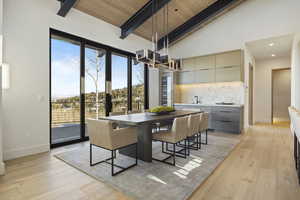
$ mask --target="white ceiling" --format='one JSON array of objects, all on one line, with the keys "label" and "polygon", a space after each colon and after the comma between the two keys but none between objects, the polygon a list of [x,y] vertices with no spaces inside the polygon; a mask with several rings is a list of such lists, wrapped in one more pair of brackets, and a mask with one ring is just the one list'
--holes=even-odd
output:
[{"label": "white ceiling", "polygon": [[[283,36],[271,38],[249,42],[246,44],[251,53],[254,57],[254,58],[258,60],[267,59],[285,56],[290,56],[291,54],[292,45],[293,41],[293,35],[287,35]],[[272,54],[276,56],[272,58]],[[271,47],[270,44],[274,44]]]}]

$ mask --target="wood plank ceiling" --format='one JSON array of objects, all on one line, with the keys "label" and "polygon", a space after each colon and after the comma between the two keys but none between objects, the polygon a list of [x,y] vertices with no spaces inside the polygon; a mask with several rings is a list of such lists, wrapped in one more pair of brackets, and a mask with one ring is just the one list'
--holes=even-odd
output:
[{"label": "wood plank ceiling", "polygon": [[[75,8],[83,12],[112,24],[119,27],[148,2],[150,0],[85,0],[81,0],[76,4]],[[169,32],[171,31],[210,5],[218,0],[171,0],[169,4]],[[134,31],[134,33],[146,39],[151,40],[152,30],[152,19],[150,18],[143,24],[139,28]],[[163,36],[165,31],[163,29],[163,17],[164,9],[162,9],[156,14],[158,22],[158,28],[159,38]]]}]

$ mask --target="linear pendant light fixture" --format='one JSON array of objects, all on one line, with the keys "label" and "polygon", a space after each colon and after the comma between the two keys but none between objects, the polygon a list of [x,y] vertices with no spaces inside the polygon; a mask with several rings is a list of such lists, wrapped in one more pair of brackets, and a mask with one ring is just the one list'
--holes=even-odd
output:
[{"label": "linear pendant light fixture", "polygon": [[[152,0],[152,50],[147,49],[143,49],[138,51],[136,51],[136,60],[143,63],[147,64],[149,67],[158,68],[169,69],[167,70],[175,71],[180,70],[181,64],[181,60],[175,60],[170,58],[169,52],[168,37],[163,37],[165,38],[163,51],[164,55],[160,55],[158,51],[158,34],[159,36],[158,29],[158,18],[157,14],[155,14],[156,7],[158,6],[158,0]],[[168,35],[168,3],[163,9],[163,33],[164,35]]]}]

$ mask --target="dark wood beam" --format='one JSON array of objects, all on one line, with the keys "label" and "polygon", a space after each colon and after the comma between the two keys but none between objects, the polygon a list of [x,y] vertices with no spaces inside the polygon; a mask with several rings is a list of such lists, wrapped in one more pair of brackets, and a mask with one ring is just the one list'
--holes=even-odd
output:
[{"label": "dark wood beam", "polygon": [[64,17],[65,17],[70,10],[76,3],[79,0],[59,0],[61,3],[61,7],[58,12],[57,15]]},{"label": "dark wood beam", "polygon": [[165,39],[168,35],[169,45],[173,43],[188,33],[194,30],[198,27],[219,14],[223,11],[231,6],[236,3],[242,1],[240,0],[219,0],[209,6],[191,18],[181,25],[176,28],[165,36],[158,40],[158,48],[159,50],[163,48],[164,46]]},{"label": "dark wood beam", "polygon": [[[123,24],[121,26],[121,37],[119,37],[123,39],[125,38],[135,30],[147,20],[154,14],[158,11],[168,3],[171,1],[169,0],[150,0],[139,10],[132,16]],[[154,10],[153,9],[153,3],[157,2],[155,3],[157,3]]]}]

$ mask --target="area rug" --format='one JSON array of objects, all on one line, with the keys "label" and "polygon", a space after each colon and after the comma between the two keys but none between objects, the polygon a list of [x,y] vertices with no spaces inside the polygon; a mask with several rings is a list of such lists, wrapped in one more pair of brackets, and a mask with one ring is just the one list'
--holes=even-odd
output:
[{"label": "area rug", "polygon": [[[137,166],[130,169],[112,178],[110,165],[105,163],[90,167],[89,162],[89,143],[76,149],[54,155],[58,158],[87,174],[102,182],[109,184],[118,190],[135,199],[152,200],[162,199],[167,200],[181,200],[188,199],[195,189],[209,176],[234,148],[239,143],[239,139],[216,136],[209,136],[208,145],[202,145],[202,149],[197,151],[193,150],[192,149],[191,154],[187,159],[176,157],[176,166],[172,166],[162,163],[154,161],[150,163],[139,161]],[[95,147],[93,150],[93,158],[94,162],[110,157],[110,152]],[[131,158],[120,154],[117,154],[116,164],[125,165],[129,165],[135,161]],[[161,152],[161,142],[153,142],[153,156],[159,158],[163,158],[167,156]]]}]

